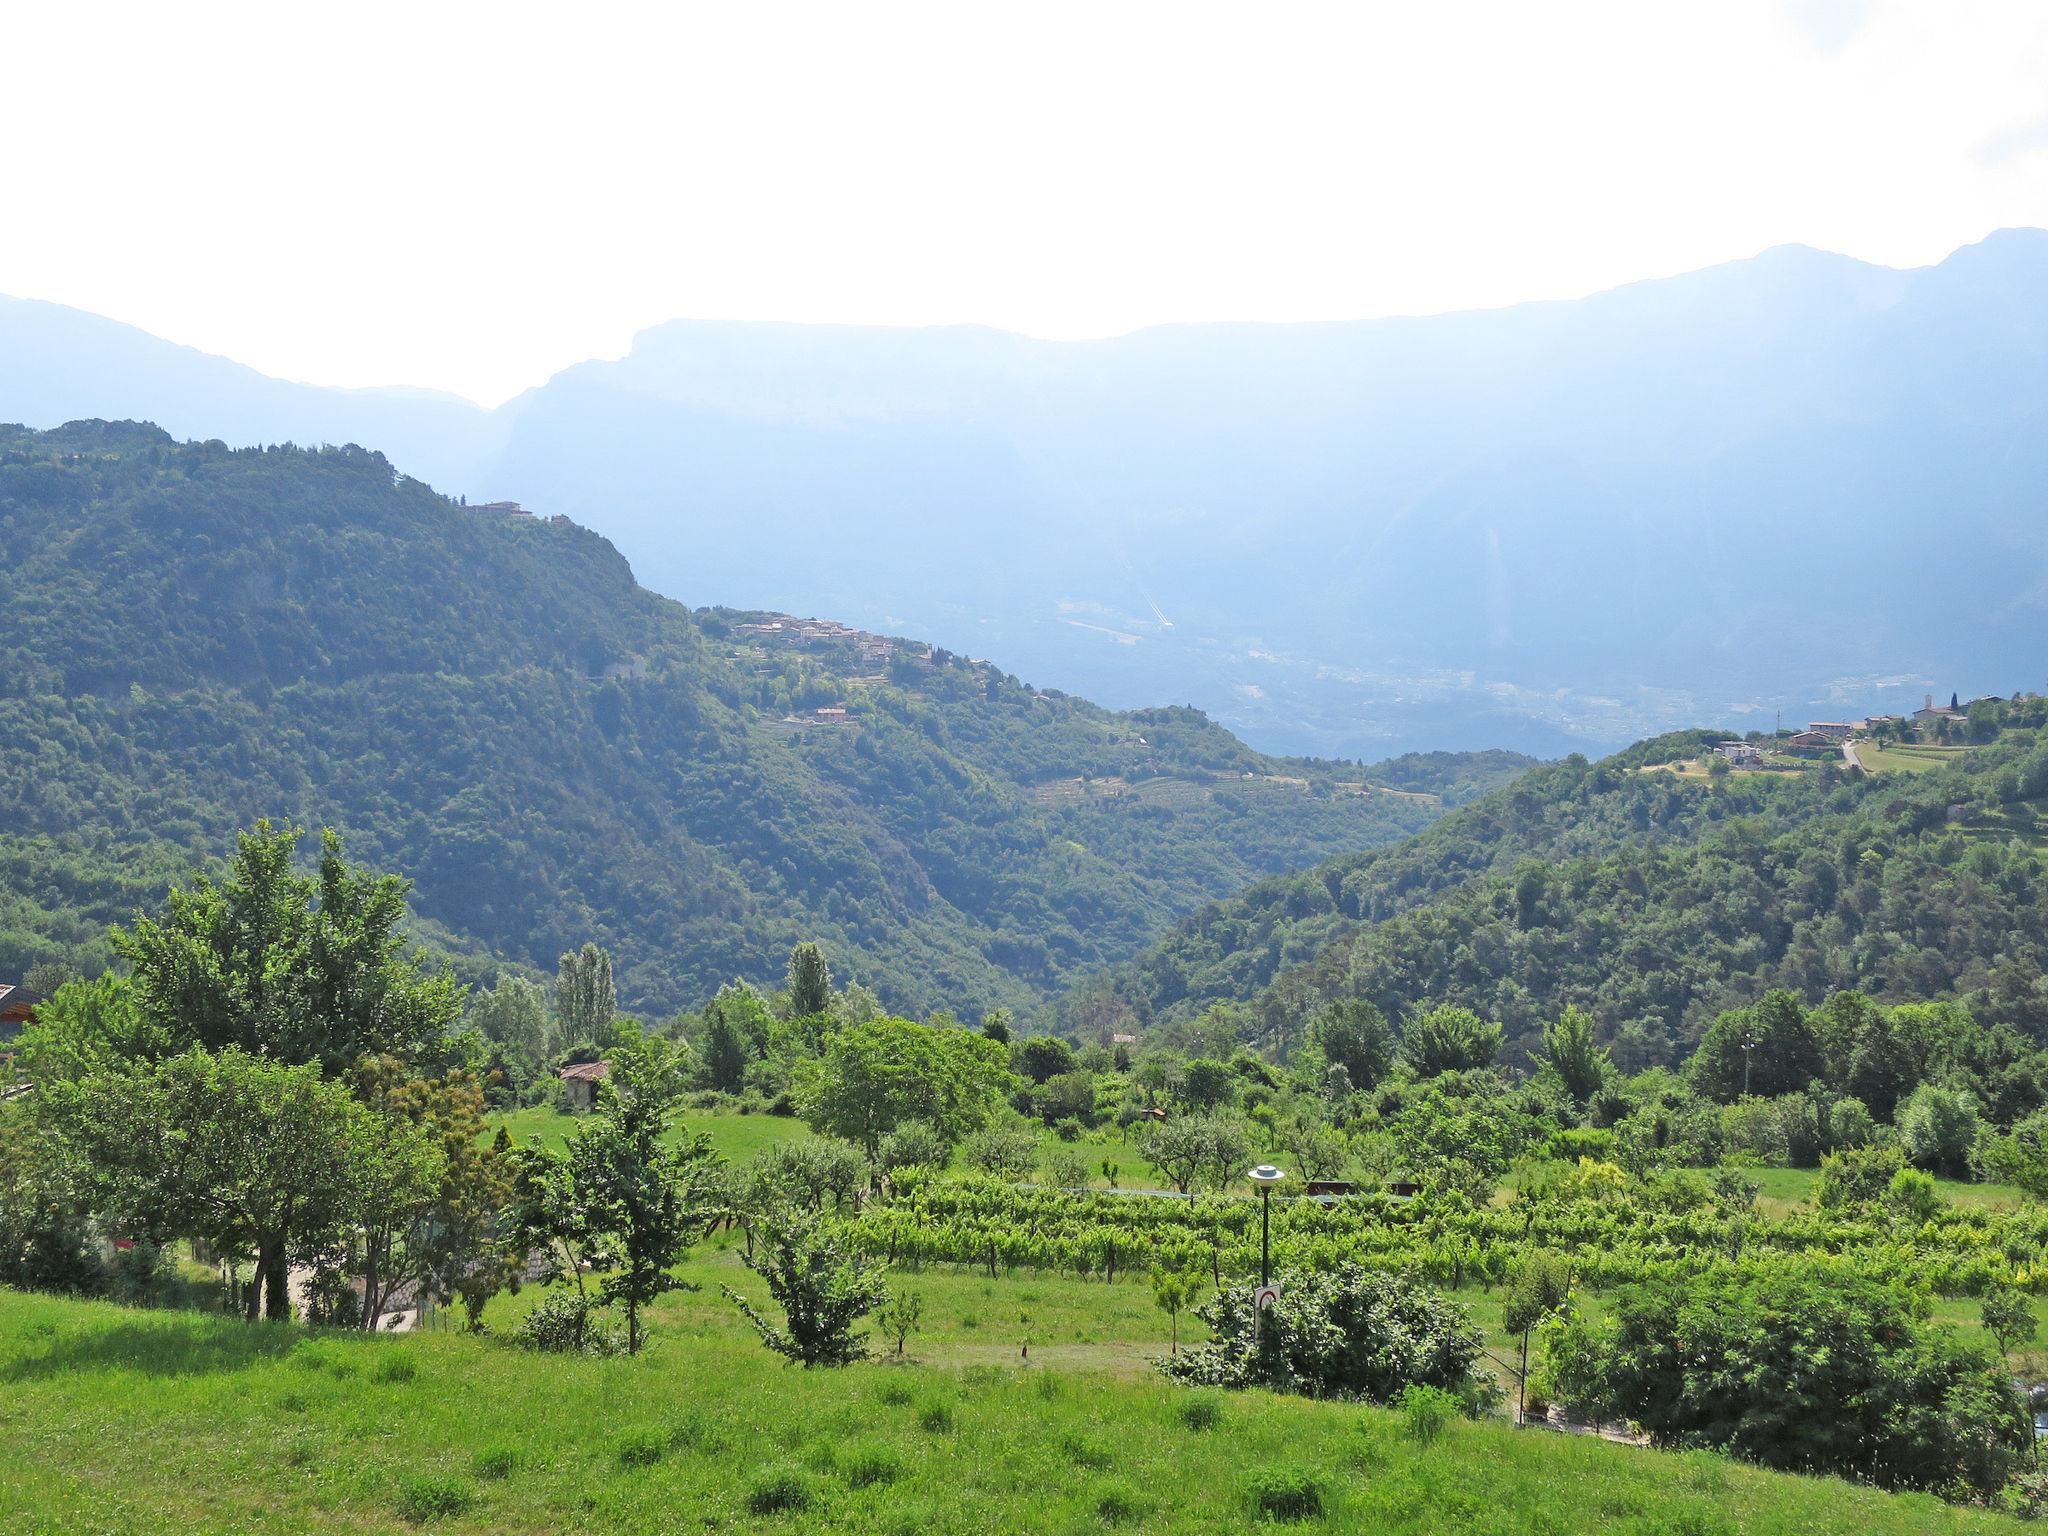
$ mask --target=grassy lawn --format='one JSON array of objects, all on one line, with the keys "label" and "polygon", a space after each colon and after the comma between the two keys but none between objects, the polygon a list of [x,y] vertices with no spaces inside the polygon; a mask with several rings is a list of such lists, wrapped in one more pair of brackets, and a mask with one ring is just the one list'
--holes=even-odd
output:
[{"label": "grassy lawn", "polygon": [[[813,1133],[798,1119],[770,1115],[703,1112],[686,1112],[679,1117],[675,1134],[707,1132],[715,1149],[729,1161],[744,1162],[772,1145],[809,1136]],[[518,1110],[492,1117],[492,1125],[505,1124],[515,1142],[522,1144],[537,1136],[546,1146],[559,1147],[577,1119],[545,1106]]]},{"label": "grassy lawn", "polygon": [[[1164,1348],[1164,1325],[1143,1286],[929,1273],[895,1277],[925,1294],[927,1323],[909,1361],[805,1373],[766,1354],[712,1282],[759,1292],[728,1249],[687,1266],[703,1289],[664,1301],[651,1350],[635,1361],[550,1358],[455,1334],[369,1338],[0,1292],[0,1408],[9,1472],[0,1482],[0,1530],[27,1532],[251,1531],[644,1532],[715,1530],[894,1532],[1238,1531],[1259,1523],[1246,1486],[1247,1468],[1296,1467],[1321,1491],[1320,1528],[1422,1536],[1662,1536],[1680,1532],[1756,1536],[1898,1536],[2019,1529],[2016,1522],[1831,1481],[1764,1473],[1701,1454],[1679,1456],[1493,1424],[1453,1424],[1434,1445],[1411,1440],[1387,1411],[1253,1394],[1219,1398],[1217,1422],[1201,1428],[1181,1415],[1194,1395],[1160,1381],[1145,1362]],[[531,1295],[493,1304],[492,1324],[502,1328]]]},{"label": "grassy lawn", "polygon": [[1949,765],[1972,749],[1968,747],[1910,744],[1879,746],[1869,741],[1858,746],[1859,759],[1869,773],[1905,772],[1918,773]]},{"label": "grassy lawn", "polygon": [[[1815,1169],[1769,1167],[1748,1167],[1740,1171],[1760,1185],[1759,1205],[1765,1214],[1780,1218],[1799,1207],[1811,1207],[1820,1176]],[[1935,1182],[1941,1198],[1962,1207],[1989,1207],[2018,1205],[2026,1198],[2015,1186],[1991,1183],[1979,1183],[1937,1178]]]}]

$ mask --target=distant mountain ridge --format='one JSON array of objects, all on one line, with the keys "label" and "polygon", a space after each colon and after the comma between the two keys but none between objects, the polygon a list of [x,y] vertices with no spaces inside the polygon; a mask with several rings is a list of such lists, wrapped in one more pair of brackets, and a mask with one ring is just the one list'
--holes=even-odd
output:
[{"label": "distant mountain ridge", "polygon": [[[1133,952],[1195,906],[1264,874],[1407,835],[1440,813],[1435,799],[1369,789],[1355,765],[1268,759],[1185,707],[1117,714],[922,644],[683,606],[643,589],[610,543],[570,521],[459,507],[365,448],[233,450],[136,424],[86,421],[41,434],[0,427],[0,543],[11,555],[7,619],[0,645],[0,976],[46,961],[90,970],[105,962],[104,923],[129,916],[259,816],[344,830],[355,858],[411,876],[432,936],[476,977],[508,964],[550,969],[559,952],[592,937],[614,949],[625,1005],[657,1014],[700,1002],[735,975],[769,982],[798,938],[820,938],[839,971],[903,1010],[1012,1008],[1029,1018],[1068,977]],[[1509,778],[1527,763],[1491,755],[1390,764],[1400,788],[1461,798]]]},{"label": "distant mountain ridge", "polygon": [[[2048,519],[2048,231],[2011,229],[1920,270],[1895,271],[1799,247],[1576,300],[1432,317],[1320,324],[1163,326],[1104,341],[1054,344],[972,326],[908,329],[671,321],[642,333],[624,359],[580,363],[492,413],[441,401],[302,390],[213,411],[217,381],[132,408],[185,433],[201,408],[228,440],[416,442],[397,456],[443,488],[561,510],[613,537],[651,587],[683,598],[833,615],[1004,660],[1025,675],[1117,704],[1189,700],[1270,749],[1361,757],[1432,746],[1602,749],[1707,717],[1751,723],[2023,678],[2048,634]],[[0,307],[0,415],[53,425],[93,393],[146,396],[148,373],[98,366],[104,336],[68,364],[63,324]],[[356,429],[367,413],[407,417],[381,434]]]}]

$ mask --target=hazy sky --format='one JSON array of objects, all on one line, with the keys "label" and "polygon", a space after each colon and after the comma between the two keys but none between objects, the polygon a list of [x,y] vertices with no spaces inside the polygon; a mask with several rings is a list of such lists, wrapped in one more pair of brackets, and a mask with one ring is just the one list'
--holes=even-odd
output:
[{"label": "hazy sky", "polygon": [[607,5],[271,4],[16,6],[0,58],[0,137],[14,169],[0,222],[0,293],[68,302],[282,375],[329,384],[426,384],[494,403],[580,358],[621,353],[636,329],[673,317],[917,323],[974,320],[1051,337],[1099,335],[1166,320],[1351,318],[1569,296],[1800,241],[1894,265],[1921,265],[2004,224],[2048,224],[2048,4],[2041,0],[1539,3],[1056,3]]}]

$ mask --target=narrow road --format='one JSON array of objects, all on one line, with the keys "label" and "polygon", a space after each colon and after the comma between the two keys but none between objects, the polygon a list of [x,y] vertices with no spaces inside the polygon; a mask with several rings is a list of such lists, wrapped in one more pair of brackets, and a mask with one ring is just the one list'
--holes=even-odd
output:
[{"label": "narrow road", "polygon": [[1867,774],[1869,771],[1861,761],[1857,751],[1858,742],[1846,739],[1840,746],[1846,763],[1853,772]]}]

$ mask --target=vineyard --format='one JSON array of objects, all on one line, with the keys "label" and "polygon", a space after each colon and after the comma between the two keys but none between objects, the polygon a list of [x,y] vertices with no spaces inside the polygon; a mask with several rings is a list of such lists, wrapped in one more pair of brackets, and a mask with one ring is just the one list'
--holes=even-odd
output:
[{"label": "vineyard", "polygon": [[[1355,1260],[1449,1288],[1498,1282],[1516,1255],[1538,1247],[1567,1255],[1578,1284],[1595,1289],[1724,1269],[1759,1271],[1788,1261],[1823,1262],[1942,1297],[1976,1296],[2006,1284],[2038,1295],[2048,1290],[2048,1212],[1949,1208],[1920,1223],[1806,1212],[1773,1219],[1717,1205],[1686,1211],[1661,1210],[1626,1198],[1527,1200],[1480,1208],[1456,1194],[1408,1199],[1385,1194],[1277,1200],[1271,1211],[1274,1267],[1325,1270]],[[872,1202],[846,1228],[855,1246],[902,1269],[951,1264],[995,1275],[1034,1271],[1111,1282],[1160,1269],[1207,1271],[1217,1286],[1258,1273],[1261,1238],[1259,1204],[1252,1199],[1055,1190],[970,1179],[920,1183],[893,1200]]]}]

